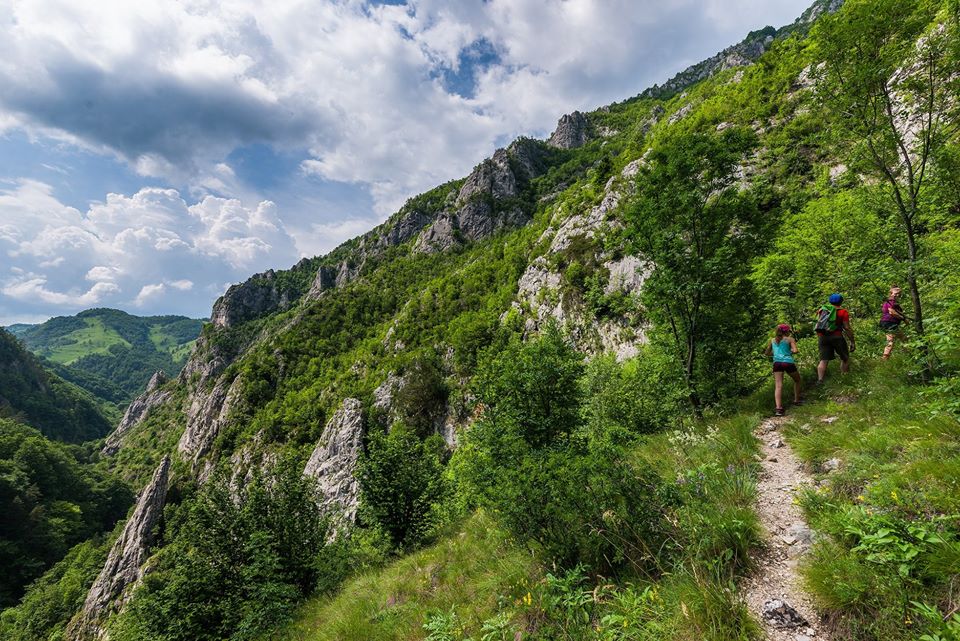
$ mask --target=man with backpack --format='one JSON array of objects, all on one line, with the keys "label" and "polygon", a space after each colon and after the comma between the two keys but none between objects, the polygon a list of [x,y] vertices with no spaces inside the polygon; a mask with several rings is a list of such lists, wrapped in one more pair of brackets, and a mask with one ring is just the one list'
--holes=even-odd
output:
[{"label": "man with backpack", "polygon": [[817,311],[817,319],[815,330],[818,336],[820,359],[818,366],[818,384],[823,384],[829,362],[837,357],[841,359],[841,372],[846,374],[849,370],[849,355],[855,351],[855,340],[851,325],[848,311],[841,307],[843,296],[836,292],[829,297],[829,303],[820,307]]}]

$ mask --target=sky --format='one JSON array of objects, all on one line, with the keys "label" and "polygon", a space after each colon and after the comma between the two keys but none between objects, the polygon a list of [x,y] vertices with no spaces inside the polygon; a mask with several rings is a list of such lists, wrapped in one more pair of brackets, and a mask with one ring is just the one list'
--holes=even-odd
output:
[{"label": "sky", "polygon": [[478,162],[520,135],[546,138],[562,114],[623,100],[742,39],[752,29],[791,23],[812,0],[418,0],[379,2],[352,0],[7,0],[0,4],[0,325],[38,321],[95,307],[116,307],[138,315],[171,314],[207,317],[214,300],[230,285],[267,268],[288,268],[302,257],[319,255],[382,222],[411,196],[469,172]]}]

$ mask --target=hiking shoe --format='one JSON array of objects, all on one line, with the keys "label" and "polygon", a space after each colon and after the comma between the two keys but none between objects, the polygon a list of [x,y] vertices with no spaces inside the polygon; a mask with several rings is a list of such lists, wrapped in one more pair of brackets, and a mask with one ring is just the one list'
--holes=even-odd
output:
[{"label": "hiking shoe", "polygon": [[782,408],[776,408],[774,414],[776,416],[784,416],[786,411]]},{"label": "hiking shoe", "polygon": [[804,404],[806,402],[802,399],[798,400],[796,400],[792,402],[792,405],[796,406],[800,406]]}]

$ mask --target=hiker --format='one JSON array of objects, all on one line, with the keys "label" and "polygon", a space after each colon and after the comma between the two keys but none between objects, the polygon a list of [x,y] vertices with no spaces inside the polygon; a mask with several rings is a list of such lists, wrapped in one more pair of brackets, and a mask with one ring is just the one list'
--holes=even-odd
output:
[{"label": "hiker", "polygon": [[900,328],[901,323],[905,322],[909,323],[909,319],[905,315],[902,308],[898,303],[898,299],[901,293],[901,288],[897,287],[891,287],[888,297],[882,305],[881,313],[882,311],[881,319],[879,324],[880,328],[886,332],[886,345],[884,349],[882,359],[887,360],[889,359],[894,347],[895,339],[899,339],[902,343],[906,338]]},{"label": "hiker", "polygon": [[799,352],[796,341],[792,336],[792,328],[787,324],[781,324],[777,326],[775,336],[767,346],[764,353],[773,358],[773,369],[775,385],[775,416],[783,416],[785,413],[782,401],[782,393],[785,373],[794,380],[794,405],[801,405],[801,379],[793,355]]},{"label": "hiker", "polygon": [[823,384],[829,362],[837,357],[841,359],[841,372],[845,374],[849,372],[849,355],[855,352],[855,338],[850,322],[848,311],[840,306],[844,300],[842,294],[834,293],[829,298],[829,303],[820,307],[817,311],[817,321],[814,329],[818,335],[818,342],[820,357],[818,368],[818,384]]}]

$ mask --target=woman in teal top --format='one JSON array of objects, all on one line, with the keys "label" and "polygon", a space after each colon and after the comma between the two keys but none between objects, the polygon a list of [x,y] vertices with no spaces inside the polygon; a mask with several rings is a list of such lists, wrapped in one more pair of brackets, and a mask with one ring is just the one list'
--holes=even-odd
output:
[{"label": "woman in teal top", "polygon": [[798,406],[801,402],[801,379],[793,356],[799,351],[790,326],[786,324],[780,324],[776,330],[776,335],[766,347],[765,354],[773,357],[773,370],[775,382],[775,414],[782,417],[785,413],[782,402],[782,393],[784,378],[784,374],[788,374],[794,381],[794,404]]}]

